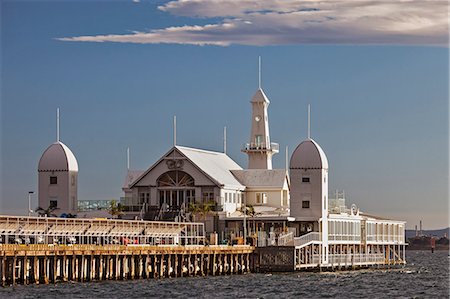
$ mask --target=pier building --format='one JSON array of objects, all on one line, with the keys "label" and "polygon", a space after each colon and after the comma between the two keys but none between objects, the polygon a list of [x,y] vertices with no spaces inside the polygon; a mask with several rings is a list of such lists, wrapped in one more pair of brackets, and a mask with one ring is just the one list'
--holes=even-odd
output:
[{"label": "pier building", "polygon": [[[312,268],[326,268],[400,264],[405,263],[405,222],[388,219],[363,212],[355,205],[347,206],[343,194],[336,194],[335,198],[330,198],[328,189],[330,167],[326,154],[318,142],[311,138],[308,106],[308,137],[300,142],[292,154],[286,169],[272,169],[272,156],[279,152],[279,145],[270,140],[268,110],[270,101],[260,85],[250,102],[252,108],[250,136],[249,141],[242,146],[241,151],[248,155],[248,168],[244,169],[224,152],[211,151],[174,144],[164,155],[144,171],[128,170],[122,188],[124,195],[121,202],[124,209],[123,219],[139,219],[148,221],[127,222],[131,227],[121,231],[122,222],[95,223],[90,220],[76,228],[80,237],[71,236],[70,240],[77,244],[110,244],[117,241],[117,237],[111,237],[111,233],[118,232],[122,241],[133,239],[139,244],[156,245],[162,238],[147,235],[147,223],[173,223],[180,226],[164,242],[171,244],[187,244],[179,240],[191,223],[202,222],[202,234],[197,235],[206,243],[206,236],[216,236],[213,243],[250,244],[260,250],[274,246],[279,249],[256,254],[255,267],[259,269],[276,265],[276,261],[281,261],[280,269],[288,270]],[[68,148],[61,143],[58,139],[43,155],[39,164],[40,180],[40,206],[57,205],[59,212],[71,213],[76,205],[70,200],[76,190],[76,176],[78,168],[75,157]],[[35,225],[36,233],[43,229],[40,237],[59,239],[55,234],[59,221],[49,219],[50,223]],[[16,242],[17,236],[27,235],[28,226],[21,226],[2,232],[7,243]],[[58,193],[50,181],[59,172],[69,177],[56,178],[65,187],[70,186],[67,197],[64,192]],[[33,234],[28,234],[28,242],[37,242]],[[127,230],[132,237],[125,237]]]},{"label": "pier building", "polygon": [[[292,267],[296,269],[314,267],[327,267],[400,263],[405,263],[405,222],[387,219],[364,213],[354,204],[347,208],[344,196],[337,194],[335,198],[329,198],[329,163],[324,150],[310,135],[310,112],[308,106],[308,137],[300,143],[291,155],[288,169],[272,169],[272,156],[279,152],[279,145],[270,141],[268,110],[270,102],[260,85],[250,102],[252,108],[250,137],[249,142],[244,144],[241,151],[248,155],[248,169],[243,169],[225,153],[202,150],[175,145],[159,160],[144,172],[128,171],[123,189],[125,194],[124,203],[128,210],[127,217],[144,215],[144,219],[155,220],[159,219],[189,221],[192,215],[201,212],[199,220],[204,222],[207,233],[218,232],[221,240],[230,240],[254,245],[260,248],[268,246],[292,246]],[[274,259],[268,259],[269,266],[274,263]],[[258,265],[264,268],[264,258]],[[199,212],[194,205],[203,207]]]}]

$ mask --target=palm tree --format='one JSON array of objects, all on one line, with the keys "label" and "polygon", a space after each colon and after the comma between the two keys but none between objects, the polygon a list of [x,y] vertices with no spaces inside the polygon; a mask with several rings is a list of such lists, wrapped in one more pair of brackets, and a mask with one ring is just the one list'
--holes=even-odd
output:
[{"label": "palm tree", "polygon": [[55,211],[60,209],[53,205],[50,205],[47,209],[41,208],[43,207],[39,207],[34,211],[41,217],[58,217],[55,213]]},{"label": "palm tree", "polygon": [[246,215],[247,216],[253,217],[256,216],[257,213],[256,213],[254,208],[253,205],[250,204],[246,206],[241,206],[240,211],[241,213]]},{"label": "palm tree", "polygon": [[123,207],[121,203],[119,202],[118,204],[117,200],[113,199],[112,199],[109,206],[108,211],[109,214],[114,218],[118,218],[120,219],[123,214]]},{"label": "palm tree", "polygon": [[[241,206],[241,208],[239,210],[241,213],[251,217],[252,220],[253,218],[253,227],[255,227],[255,221],[254,217],[261,214],[256,212],[254,206],[250,204],[246,206]],[[247,225],[248,227],[248,224]]]},{"label": "palm tree", "polygon": [[189,211],[194,215],[194,219],[196,214],[199,214],[201,219],[205,220],[207,215],[211,213],[213,210],[214,205],[215,207],[215,202],[213,201],[208,201],[210,202],[194,203],[190,203],[189,206]]}]

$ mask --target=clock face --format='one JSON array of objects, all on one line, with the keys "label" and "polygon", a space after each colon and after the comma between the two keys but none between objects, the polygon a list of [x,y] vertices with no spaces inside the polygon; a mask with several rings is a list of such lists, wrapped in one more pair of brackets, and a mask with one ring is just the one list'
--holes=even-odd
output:
[{"label": "clock face", "polygon": [[255,116],[255,121],[258,122],[262,119],[261,118],[258,114],[258,116]]}]

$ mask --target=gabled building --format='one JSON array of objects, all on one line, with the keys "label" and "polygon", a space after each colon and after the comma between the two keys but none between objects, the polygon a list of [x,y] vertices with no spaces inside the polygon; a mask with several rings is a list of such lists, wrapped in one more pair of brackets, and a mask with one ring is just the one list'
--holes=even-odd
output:
[{"label": "gabled building", "polygon": [[349,210],[345,205],[345,198],[328,199],[329,165],[325,152],[318,143],[310,137],[300,143],[291,155],[289,169],[272,169],[272,156],[279,152],[279,144],[270,141],[268,108],[270,101],[260,87],[250,102],[252,107],[250,139],[240,150],[248,155],[248,169],[243,169],[226,154],[176,145],[144,172],[129,171],[123,189],[125,196],[124,202],[128,217],[140,217],[149,220],[167,220],[190,221],[193,215],[200,217],[194,220],[204,222],[207,233],[218,232],[220,240],[252,237],[246,241],[261,246],[287,244],[294,245],[297,266],[301,268],[319,264],[325,266],[341,264],[341,254],[345,253],[345,259],[376,259],[376,263],[384,263],[383,259],[404,261],[404,236],[405,222],[385,219],[364,214],[354,205]]},{"label": "gabled building", "polygon": [[[202,215],[207,232],[220,231],[227,231],[228,222],[234,222],[236,234],[242,234],[242,220],[244,213],[242,208],[245,204],[254,206],[255,214],[268,216],[273,220],[285,221],[289,215],[289,177],[286,169],[272,169],[272,156],[280,150],[278,144],[270,141],[268,117],[268,106],[270,102],[260,87],[251,100],[252,110],[250,141],[243,146],[242,151],[248,154],[249,162],[249,169],[244,169],[224,153],[186,147],[175,145],[154,164],[145,171],[128,171],[123,188],[125,196],[123,201],[126,213],[125,217],[132,218],[139,217],[150,220],[171,220],[188,221],[192,215],[192,208],[196,206],[197,214]],[[206,204],[214,213],[202,213],[201,208],[205,209]]]}]

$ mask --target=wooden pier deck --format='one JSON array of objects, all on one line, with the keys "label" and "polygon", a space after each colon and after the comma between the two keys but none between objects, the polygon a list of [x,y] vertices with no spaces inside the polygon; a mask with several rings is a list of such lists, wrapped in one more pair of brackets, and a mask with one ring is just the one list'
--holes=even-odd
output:
[{"label": "wooden pier deck", "polygon": [[2,286],[18,284],[51,283],[66,281],[81,281],[121,280],[130,279],[214,275],[244,274],[251,271],[251,255],[254,251],[254,247],[246,246],[190,246],[160,245],[156,246],[144,245],[69,245],[34,244],[32,245],[0,245],[0,273]]}]

